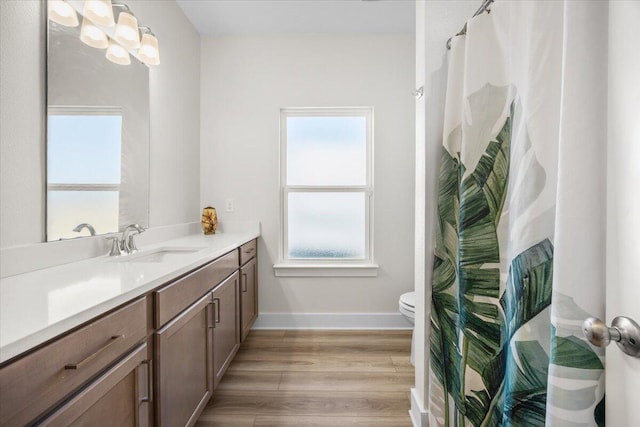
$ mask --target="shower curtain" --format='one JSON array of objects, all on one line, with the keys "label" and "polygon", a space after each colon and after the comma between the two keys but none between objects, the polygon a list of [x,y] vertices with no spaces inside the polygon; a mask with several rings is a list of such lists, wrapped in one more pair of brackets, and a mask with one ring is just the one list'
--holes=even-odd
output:
[{"label": "shower curtain", "polygon": [[454,37],[448,59],[448,74],[437,201],[436,237],[432,281],[429,417],[431,426],[592,426],[604,424],[604,350],[592,347],[583,337],[580,325],[587,316],[604,316],[605,250],[605,180],[607,61],[607,2],[570,0],[542,2],[528,1],[495,2],[490,13],[470,19],[466,36]]}]

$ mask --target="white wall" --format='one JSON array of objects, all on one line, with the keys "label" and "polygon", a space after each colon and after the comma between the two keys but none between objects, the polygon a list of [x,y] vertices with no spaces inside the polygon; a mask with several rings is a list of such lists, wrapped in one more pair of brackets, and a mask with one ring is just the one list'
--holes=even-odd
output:
[{"label": "white wall", "polygon": [[150,69],[150,124],[151,132],[150,185],[150,226],[153,227],[199,221],[201,216],[199,200],[200,188],[199,162],[200,146],[200,36],[174,0],[127,0],[127,4],[134,10],[140,22],[151,27],[160,42],[161,65]]},{"label": "white wall", "polygon": [[[233,36],[202,39],[201,104],[201,204],[217,206],[220,219],[259,220],[262,224],[262,237],[259,249],[260,311],[262,325],[274,313],[397,313],[398,295],[413,289],[414,131],[414,100],[411,93],[414,88],[414,34],[375,35]],[[272,266],[279,261],[279,110],[284,107],[324,107],[328,106],[373,106],[375,117],[375,179],[375,257],[380,266],[377,278],[283,278],[274,276]],[[235,199],[235,213],[225,213],[224,204],[226,198]],[[310,326],[323,326],[321,316],[308,321]],[[296,326],[293,319],[284,319],[282,326]]]},{"label": "white wall", "polygon": [[[1,0],[0,5],[0,32],[2,46],[0,62],[0,248],[43,242],[44,237],[44,173],[46,161],[44,148],[45,38],[42,4],[41,0]],[[199,221],[199,112],[200,48],[199,35],[174,1],[127,0],[142,25],[150,25],[160,41],[161,65],[150,69],[150,132],[151,136],[150,183],[150,226],[154,227]]]},{"label": "white wall", "polygon": [[[609,326],[615,316],[625,315],[640,323],[640,278],[637,273],[637,265],[640,258],[640,249],[638,245],[640,238],[640,192],[638,186],[640,182],[640,29],[640,4],[636,1],[611,1],[609,5],[609,75],[607,167],[607,267],[606,322]],[[613,344],[607,348],[606,383],[606,423],[612,426],[640,426],[640,414],[636,408],[640,391],[640,359],[628,357]]]},{"label": "white wall", "polygon": [[43,241],[45,236],[44,221],[45,156],[44,147],[45,130],[44,121],[45,107],[44,103],[45,83],[45,31],[43,25],[43,13],[40,1],[12,1],[0,1],[0,213],[0,247]]}]

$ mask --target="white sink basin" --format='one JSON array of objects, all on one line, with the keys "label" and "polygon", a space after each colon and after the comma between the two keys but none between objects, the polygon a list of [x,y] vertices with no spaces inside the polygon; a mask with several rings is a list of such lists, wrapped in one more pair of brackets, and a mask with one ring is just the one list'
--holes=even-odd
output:
[{"label": "white sink basin", "polygon": [[115,259],[114,261],[119,262],[154,263],[159,263],[164,261],[169,258],[184,256],[206,249],[206,247],[187,247],[175,246],[173,247],[164,247],[143,251],[141,251],[131,255],[121,256]]}]

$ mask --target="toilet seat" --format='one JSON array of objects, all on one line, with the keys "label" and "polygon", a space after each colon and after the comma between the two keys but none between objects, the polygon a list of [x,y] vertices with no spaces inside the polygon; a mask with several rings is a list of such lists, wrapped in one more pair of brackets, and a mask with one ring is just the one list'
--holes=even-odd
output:
[{"label": "toilet seat", "polygon": [[402,294],[399,299],[399,309],[400,313],[409,318],[414,319],[415,317],[415,292],[407,292],[409,293]]},{"label": "toilet seat", "polygon": [[413,318],[415,317],[416,307],[416,292],[407,292],[407,293],[400,295],[400,299],[398,303],[399,307],[401,313]]}]

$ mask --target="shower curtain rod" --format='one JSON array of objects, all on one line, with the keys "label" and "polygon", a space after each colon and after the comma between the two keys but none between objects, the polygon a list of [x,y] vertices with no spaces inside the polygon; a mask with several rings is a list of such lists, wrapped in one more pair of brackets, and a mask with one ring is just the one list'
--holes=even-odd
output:
[{"label": "shower curtain rod", "polygon": [[[482,4],[476,11],[473,15],[472,17],[474,17],[483,13],[486,11],[488,12],[490,11],[489,6],[496,0],[484,0]],[[467,24],[465,23],[462,29],[454,36],[450,37],[447,41],[446,45],[448,50],[452,49],[451,48],[451,44],[452,38],[458,36],[466,34],[467,28]]]}]

